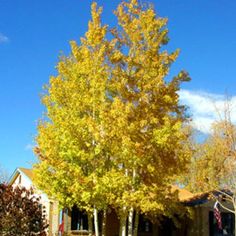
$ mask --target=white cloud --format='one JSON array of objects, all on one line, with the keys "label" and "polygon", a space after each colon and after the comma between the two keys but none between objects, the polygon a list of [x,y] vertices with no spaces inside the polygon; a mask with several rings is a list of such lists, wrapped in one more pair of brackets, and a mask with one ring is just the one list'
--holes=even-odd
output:
[{"label": "white cloud", "polygon": [[33,150],[34,146],[33,144],[28,144],[25,146],[25,150],[28,151],[30,150],[31,152]]},{"label": "white cloud", "polygon": [[9,38],[5,35],[1,33],[0,34],[0,45],[1,43],[5,43],[9,42]]},{"label": "white cloud", "polygon": [[210,133],[211,129],[211,125],[213,122],[224,118],[223,112],[225,111],[225,107],[228,103],[230,107],[229,108],[232,122],[236,124],[236,96],[231,97],[226,100],[226,96],[219,94],[213,94],[200,91],[181,90],[179,93],[181,102],[189,107],[189,111],[192,116],[192,125],[198,130],[204,133]]}]

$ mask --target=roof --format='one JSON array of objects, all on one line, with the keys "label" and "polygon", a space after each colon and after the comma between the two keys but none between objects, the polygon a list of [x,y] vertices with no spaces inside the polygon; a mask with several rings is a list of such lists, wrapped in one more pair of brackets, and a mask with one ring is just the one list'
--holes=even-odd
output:
[{"label": "roof", "polygon": [[225,194],[232,195],[232,192],[230,190],[226,189],[225,189],[218,190],[210,190],[205,192],[193,194],[193,196],[188,199],[185,200],[184,203],[189,206],[193,206],[203,204],[207,202],[212,199],[213,199],[212,196],[219,197],[219,196],[223,196],[225,192]]},{"label": "roof", "polygon": [[23,168],[20,167],[20,168],[15,169],[15,170],[11,176],[8,182],[9,185],[12,185],[16,179],[19,175],[19,174],[23,174],[25,176],[31,181],[32,181],[33,175],[33,173],[31,169]]},{"label": "roof", "polygon": [[172,185],[171,189],[174,193],[174,191],[178,191],[178,196],[180,201],[183,202],[187,201],[195,196],[193,195],[195,194],[193,194],[187,190],[182,188],[180,188],[174,185]]},{"label": "roof", "polygon": [[23,168],[19,167],[21,168],[17,168],[23,173],[31,180],[33,179],[33,174],[32,169]]},{"label": "roof", "polygon": [[202,193],[198,193],[194,194],[191,198],[185,200],[184,202],[187,206],[191,206],[200,205],[206,203],[209,199],[209,195],[210,197],[211,192],[206,192]]}]

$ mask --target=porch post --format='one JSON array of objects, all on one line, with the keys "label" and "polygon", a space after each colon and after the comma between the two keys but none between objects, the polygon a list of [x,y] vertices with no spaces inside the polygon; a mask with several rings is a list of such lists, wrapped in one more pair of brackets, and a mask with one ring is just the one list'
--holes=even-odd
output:
[{"label": "porch post", "polygon": [[71,229],[71,211],[69,209],[65,209],[63,215],[64,213],[64,231],[67,233],[69,233]]}]

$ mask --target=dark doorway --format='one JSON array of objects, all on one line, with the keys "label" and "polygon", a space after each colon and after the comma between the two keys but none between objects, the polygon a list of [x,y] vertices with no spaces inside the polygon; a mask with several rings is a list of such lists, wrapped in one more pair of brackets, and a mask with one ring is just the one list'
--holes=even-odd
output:
[{"label": "dark doorway", "polygon": [[84,211],[80,211],[75,205],[72,209],[71,214],[71,230],[88,230],[88,219],[87,215]]},{"label": "dark doorway", "polygon": [[217,222],[214,216],[214,212],[212,211],[210,211],[209,214],[209,222],[210,236],[226,236],[224,235],[230,236],[234,236],[234,214],[230,213],[225,213],[221,212],[222,230],[219,229],[217,223]]}]

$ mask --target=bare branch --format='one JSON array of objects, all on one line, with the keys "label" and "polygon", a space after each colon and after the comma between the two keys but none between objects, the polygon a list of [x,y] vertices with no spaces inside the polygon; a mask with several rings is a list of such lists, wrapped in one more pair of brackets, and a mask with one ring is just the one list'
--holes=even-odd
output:
[{"label": "bare branch", "polygon": [[230,201],[234,202],[233,201],[233,197],[229,194],[223,191],[219,190],[214,190],[222,194],[226,197],[230,199]]},{"label": "bare branch", "polygon": [[230,209],[222,204],[220,201],[218,201],[219,205],[224,209],[234,214],[235,214],[234,210]]},{"label": "bare branch", "polygon": [[[219,204],[223,209],[232,213],[235,214],[235,211],[223,205],[222,202],[220,202],[218,198],[214,195],[212,195],[215,200],[218,201]],[[222,193],[224,192],[220,191],[218,192],[222,192]],[[231,200],[232,202],[234,201],[232,200]]]}]

